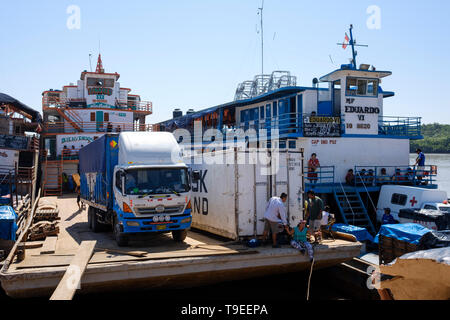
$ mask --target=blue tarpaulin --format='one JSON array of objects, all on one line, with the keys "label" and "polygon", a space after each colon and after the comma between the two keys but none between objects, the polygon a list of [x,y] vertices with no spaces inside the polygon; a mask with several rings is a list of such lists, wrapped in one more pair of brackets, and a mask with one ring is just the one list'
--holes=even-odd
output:
[{"label": "blue tarpaulin", "polygon": [[354,235],[358,241],[367,241],[365,240],[373,241],[374,240],[372,235],[364,228],[351,225],[343,224],[335,224],[332,226],[332,230],[334,231],[346,233]]},{"label": "blue tarpaulin", "polygon": [[409,243],[419,245],[420,240],[423,236],[431,231],[431,230],[419,224],[411,223],[405,224],[399,224],[383,225],[375,238],[375,243],[378,243],[379,239],[379,235],[396,239],[402,241],[408,242]]},{"label": "blue tarpaulin", "polygon": [[17,215],[12,207],[8,206],[0,206],[0,239],[6,240],[10,240],[15,241],[16,239],[16,232],[18,228],[16,223],[17,217]]}]

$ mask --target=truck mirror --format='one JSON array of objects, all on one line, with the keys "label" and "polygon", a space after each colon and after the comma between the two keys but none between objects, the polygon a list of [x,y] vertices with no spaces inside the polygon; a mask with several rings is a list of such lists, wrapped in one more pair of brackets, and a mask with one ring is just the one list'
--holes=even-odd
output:
[{"label": "truck mirror", "polygon": [[198,170],[194,170],[193,172],[192,170],[192,175],[193,181],[197,181],[200,180],[200,172]]}]

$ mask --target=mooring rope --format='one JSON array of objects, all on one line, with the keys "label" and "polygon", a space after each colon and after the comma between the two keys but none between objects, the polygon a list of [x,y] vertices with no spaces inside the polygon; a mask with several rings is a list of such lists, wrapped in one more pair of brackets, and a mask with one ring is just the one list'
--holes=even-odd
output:
[{"label": "mooring rope", "polygon": [[311,266],[309,276],[308,283],[307,292],[307,296],[306,300],[309,301],[310,285],[310,283],[312,275],[313,268],[315,260],[314,257],[311,264]]}]

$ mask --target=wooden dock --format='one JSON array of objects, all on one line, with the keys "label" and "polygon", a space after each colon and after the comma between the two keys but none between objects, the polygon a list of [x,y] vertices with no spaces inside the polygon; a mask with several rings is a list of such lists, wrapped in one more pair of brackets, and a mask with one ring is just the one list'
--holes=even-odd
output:
[{"label": "wooden dock", "polygon": [[[95,251],[87,266],[81,281],[81,286],[76,294],[110,291],[168,288],[182,288],[257,277],[273,274],[305,270],[310,268],[309,258],[288,246],[276,249],[269,246],[252,249],[234,242],[228,242],[199,232],[189,231],[188,236],[184,243],[175,243],[169,234],[153,235],[144,240],[131,242],[129,247],[117,247],[111,232],[94,233],[87,227],[87,210],[78,210],[75,196],[64,196],[57,198],[50,198],[57,201],[60,212],[59,233],[57,238],[50,239],[43,250],[44,242],[28,242],[24,260],[19,262],[15,258],[7,269],[3,268],[0,277],[2,286],[7,295],[15,298],[36,297],[50,297],[57,287],[78,250],[82,241],[96,241]],[[348,261],[360,254],[361,244],[342,240],[326,240],[315,248],[315,268],[324,268]]]}]

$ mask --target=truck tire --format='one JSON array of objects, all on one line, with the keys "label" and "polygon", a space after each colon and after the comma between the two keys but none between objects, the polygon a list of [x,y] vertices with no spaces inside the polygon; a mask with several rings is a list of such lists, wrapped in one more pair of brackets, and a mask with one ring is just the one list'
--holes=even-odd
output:
[{"label": "truck tire", "polygon": [[94,207],[93,209],[90,205],[88,208],[87,214],[88,218],[88,228],[92,230],[92,223],[93,215],[93,211]]},{"label": "truck tire", "polygon": [[105,228],[104,227],[101,223],[98,222],[98,219],[96,213],[97,209],[93,208],[92,207],[91,214],[91,228],[94,233],[98,233],[104,231]]},{"label": "truck tire", "polygon": [[127,236],[123,234],[120,230],[120,227],[118,223],[117,222],[117,218],[115,218],[114,222],[113,231],[114,237],[118,246],[121,247],[129,246],[128,245],[129,240]]},{"label": "truck tire", "polygon": [[178,242],[182,242],[186,239],[187,235],[187,230],[185,229],[183,230],[176,230],[172,231],[172,236],[174,240],[174,241]]}]

